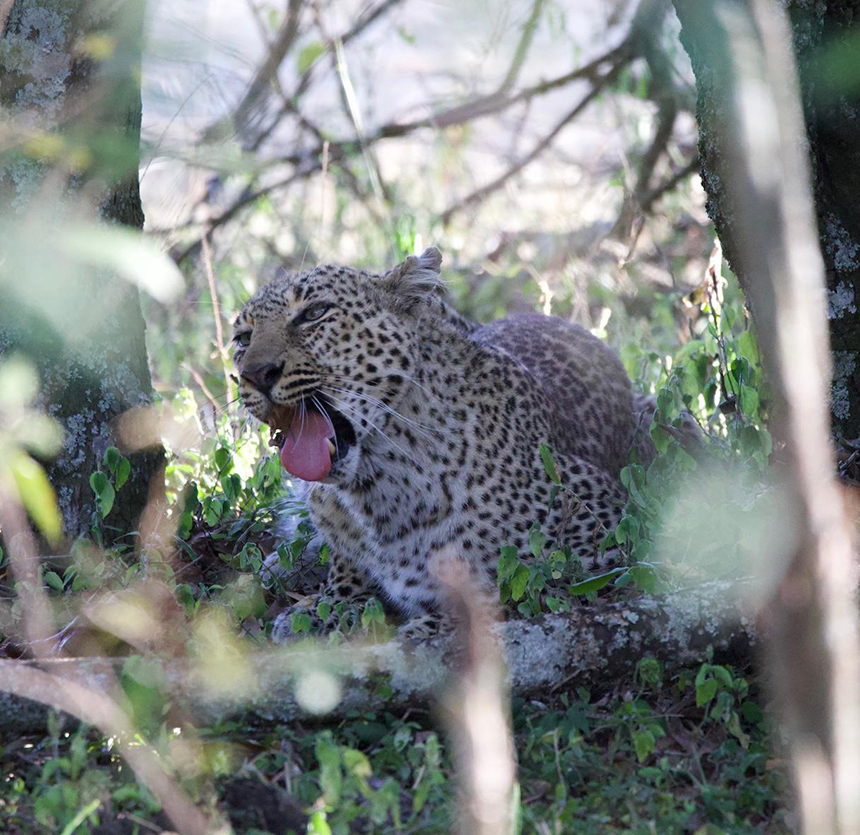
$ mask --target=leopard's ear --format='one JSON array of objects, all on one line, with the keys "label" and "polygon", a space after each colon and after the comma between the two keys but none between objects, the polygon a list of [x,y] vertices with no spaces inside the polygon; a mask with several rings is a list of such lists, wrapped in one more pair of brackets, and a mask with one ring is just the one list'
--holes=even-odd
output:
[{"label": "leopard's ear", "polygon": [[423,303],[436,299],[444,293],[445,285],[440,272],[442,257],[440,250],[434,246],[430,246],[419,256],[412,255],[386,273],[381,278],[381,285],[396,301],[398,306],[408,311]]}]

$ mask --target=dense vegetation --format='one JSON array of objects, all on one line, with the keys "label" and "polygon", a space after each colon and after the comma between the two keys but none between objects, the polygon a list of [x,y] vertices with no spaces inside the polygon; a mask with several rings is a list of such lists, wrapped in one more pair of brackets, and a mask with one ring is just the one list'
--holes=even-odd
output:
[{"label": "dense vegetation", "polygon": [[[309,24],[285,49],[295,94],[269,106],[286,123],[295,118],[303,131],[288,159],[259,153],[271,135],[263,119],[241,125],[234,143],[214,144],[211,130],[200,142],[164,150],[160,124],[143,141],[151,158],[201,155],[209,179],[207,194],[170,228],[158,226],[182,275],[182,287],[166,302],[154,291],[142,299],[160,432],[167,451],[166,492],[131,535],[116,523],[116,498],[136,486],[127,455],[110,445],[95,472],[82,473],[95,502],[87,533],[57,549],[59,518],[38,464],[57,450],[56,430],[33,409],[39,382],[19,356],[0,365],[0,460],[14,463],[15,486],[46,546],[40,577],[59,630],[52,642],[66,654],[118,656],[118,697],[132,719],[133,732],[121,738],[50,712],[46,725],[2,740],[0,810],[4,833],[141,833],[171,828],[160,804],[118,752],[120,745],[148,749],[204,810],[219,804],[239,833],[446,832],[453,828],[457,783],[443,726],[431,707],[301,717],[289,723],[254,721],[195,722],[163,670],[178,658],[218,689],[247,674],[242,660],[266,645],[274,616],[310,588],[327,553],[303,557],[309,535],[266,431],[248,419],[237,402],[229,355],[228,320],[279,265],[293,270],[318,261],[343,261],[377,271],[432,242],[445,252],[445,273],[460,311],[483,321],[517,310],[537,310],[579,321],[616,349],[639,392],[656,394],[658,409],[649,431],[659,454],[650,465],[632,458],[621,475],[629,497],[621,523],[603,542],[624,555],[619,569],[587,576],[570,550],[551,549],[537,525],[532,532],[533,563],[523,564],[502,547],[498,591],[511,616],[526,617],[753,576],[764,585],[781,554],[773,445],[767,426],[769,397],[752,328],[734,277],[723,267],[692,166],[691,79],[663,3],[661,11],[647,49],[634,22],[603,75],[587,74],[593,124],[617,137],[622,150],[608,161],[602,152],[571,160],[564,151],[517,169],[498,188],[462,194],[477,158],[502,156],[468,120],[431,132],[362,131],[352,105],[338,103],[338,115],[298,113],[308,85],[340,75],[345,92],[353,88],[340,46]],[[784,806],[785,772],[766,694],[748,660],[710,656],[686,670],[667,672],[655,658],[643,657],[631,677],[587,689],[572,681],[547,693],[512,698],[511,710],[518,760],[516,830],[525,833],[779,833],[794,828]],[[5,552],[0,555],[2,653],[7,659],[23,656],[25,610]],[[390,634],[381,605],[373,600],[330,640],[383,639]],[[531,7],[548,41],[575,43],[561,4]],[[271,44],[277,42],[298,2],[285,11],[253,3]],[[422,36],[394,18],[384,33],[411,57]],[[534,91],[519,110],[493,120],[518,142]],[[325,146],[317,167],[300,168],[309,137]],[[510,93],[522,66],[515,63],[498,95]],[[267,556],[282,568],[274,579],[260,575]],[[340,141],[344,125],[369,142]],[[699,424],[698,441],[690,444],[689,420]],[[305,632],[311,621],[296,617],[293,630]],[[372,64],[371,48],[350,60]],[[450,100],[465,97],[466,87],[446,91]]]}]

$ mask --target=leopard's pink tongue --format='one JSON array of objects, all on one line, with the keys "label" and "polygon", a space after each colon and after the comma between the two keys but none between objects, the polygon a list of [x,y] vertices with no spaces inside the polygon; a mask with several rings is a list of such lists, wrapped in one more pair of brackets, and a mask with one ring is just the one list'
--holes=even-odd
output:
[{"label": "leopard's pink tongue", "polygon": [[319,412],[306,410],[302,418],[299,409],[295,409],[290,428],[280,454],[282,464],[289,473],[305,481],[320,481],[327,476],[331,468],[331,454],[329,448],[329,439],[333,437],[333,432],[327,420]]}]

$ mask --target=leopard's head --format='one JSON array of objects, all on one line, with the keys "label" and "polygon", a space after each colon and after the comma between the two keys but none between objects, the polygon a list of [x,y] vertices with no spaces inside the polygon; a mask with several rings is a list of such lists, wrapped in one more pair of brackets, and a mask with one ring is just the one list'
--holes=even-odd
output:
[{"label": "leopard's head", "polygon": [[293,475],[304,480],[344,483],[354,476],[362,450],[379,439],[378,427],[397,405],[412,380],[419,320],[437,304],[444,287],[440,275],[441,254],[434,246],[379,276],[349,268],[328,265],[272,281],[253,296],[234,322],[233,339],[243,404],[256,417],[270,426],[274,443],[280,447],[283,466]]}]

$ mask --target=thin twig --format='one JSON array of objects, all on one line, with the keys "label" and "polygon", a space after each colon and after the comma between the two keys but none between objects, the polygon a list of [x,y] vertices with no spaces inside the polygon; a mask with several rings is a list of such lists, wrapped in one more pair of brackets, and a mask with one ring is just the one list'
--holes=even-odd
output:
[{"label": "thin twig", "polygon": [[[228,400],[232,400],[235,395],[228,365],[229,361],[229,351],[224,340],[219,297],[216,286],[211,256],[211,250],[207,236],[204,236],[201,241],[203,259],[212,303],[216,334],[216,342],[225,379],[225,386]],[[204,394],[207,390],[203,384]]]},{"label": "thin twig", "polygon": [[17,498],[0,490],[0,530],[2,530],[13,575],[18,586],[17,593],[22,605],[24,631],[29,649],[38,659],[56,655],[53,639],[57,631],[54,624],[50,605],[41,580],[36,543],[22,507]]},{"label": "thin twig", "polygon": [[0,0],[0,37],[4,36],[8,19],[16,0]]},{"label": "thin twig", "polygon": [[684,166],[662,183],[654,188],[642,201],[642,207],[643,211],[649,211],[655,203],[665,195],[673,190],[682,182],[686,180],[698,170],[700,164],[697,152]]},{"label": "thin twig", "polygon": [[579,68],[550,80],[538,83],[511,96],[499,95],[498,91],[425,118],[405,123],[392,123],[379,127],[375,135],[379,138],[393,138],[410,133],[420,128],[430,127],[438,129],[459,125],[477,118],[495,114],[523,101],[527,101],[537,96],[541,96],[579,80],[598,79],[600,70],[607,63],[616,64],[632,57],[630,42],[626,41]]},{"label": "thin twig", "polygon": [[535,0],[529,17],[523,27],[522,33],[513,57],[512,62],[498,91],[500,93],[504,93],[513,87],[518,77],[533,40],[544,4],[544,0]]},{"label": "thin twig", "polygon": [[[316,61],[305,70],[292,94],[283,96],[283,105],[266,128],[259,132],[257,136],[249,146],[250,150],[257,150],[276,128],[284,116],[289,113],[297,113],[296,104],[311,85],[320,62]],[[339,36],[341,41],[344,46],[357,37],[369,26],[404,0],[384,0],[379,5],[361,14],[355,24],[346,32]],[[317,138],[322,142],[323,138],[321,135]]]},{"label": "thin twig", "polygon": [[235,108],[231,117],[227,120],[222,120],[205,131],[203,135],[204,142],[221,137],[227,125],[231,125],[232,133],[238,134],[244,131],[266,90],[276,77],[281,64],[292,46],[299,31],[299,20],[304,0],[289,0],[286,18],[277,36],[271,44],[266,58],[255,74],[242,98]]}]

